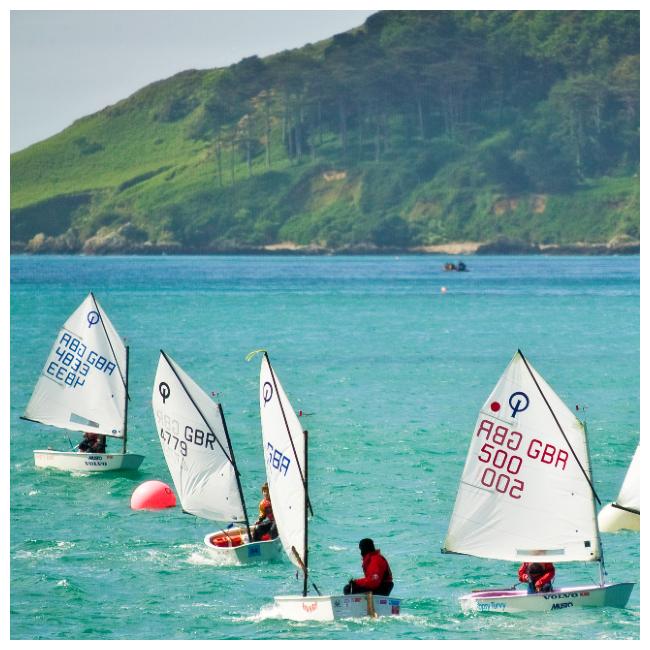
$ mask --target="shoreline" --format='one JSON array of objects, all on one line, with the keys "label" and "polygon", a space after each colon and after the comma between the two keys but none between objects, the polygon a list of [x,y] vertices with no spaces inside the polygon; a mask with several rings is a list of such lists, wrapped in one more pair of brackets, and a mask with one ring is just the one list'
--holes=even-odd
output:
[{"label": "shoreline", "polygon": [[10,242],[10,255],[22,254],[35,256],[44,255],[106,256],[111,255],[140,256],[187,255],[203,256],[210,255],[328,256],[355,255],[406,255],[451,256],[512,255],[570,256],[595,256],[640,255],[640,242],[602,243],[591,244],[582,242],[570,244],[555,244],[539,245],[508,241],[486,242],[467,241],[425,246],[405,247],[379,247],[372,245],[362,245],[337,248],[330,248],[313,244],[301,245],[290,242],[282,242],[259,247],[240,247],[200,248],[183,246],[179,244],[140,244],[113,246],[92,250],[63,250],[59,247],[44,245],[35,250],[22,242]]}]

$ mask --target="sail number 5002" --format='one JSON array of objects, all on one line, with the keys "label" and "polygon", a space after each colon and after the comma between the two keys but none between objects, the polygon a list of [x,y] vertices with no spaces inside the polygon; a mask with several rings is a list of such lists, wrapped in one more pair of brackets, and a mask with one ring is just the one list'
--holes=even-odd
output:
[{"label": "sail number 5002", "polygon": [[[487,464],[491,463],[493,467],[486,467],[484,470],[480,480],[482,485],[489,488],[494,487],[498,493],[506,493],[511,497],[515,499],[519,499],[524,488],[524,483],[521,479],[511,478],[518,473],[521,467],[523,461],[521,457],[514,455],[509,455],[502,449],[497,449],[492,445],[488,443],[484,443],[478,456],[479,461]],[[497,470],[503,470],[508,473],[497,473]]]},{"label": "sail number 5002", "polygon": [[[520,472],[523,461],[521,457],[511,453],[519,449],[522,439],[521,433],[514,431],[509,431],[506,427],[496,426],[489,420],[483,420],[478,429],[476,435],[484,434],[487,439],[492,441],[483,444],[477,458],[481,462],[491,466],[485,467],[480,479],[481,484],[488,488],[494,488],[497,492],[508,495],[514,499],[520,499],[524,488],[524,481],[513,477]],[[509,451],[503,450],[504,445]]]}]

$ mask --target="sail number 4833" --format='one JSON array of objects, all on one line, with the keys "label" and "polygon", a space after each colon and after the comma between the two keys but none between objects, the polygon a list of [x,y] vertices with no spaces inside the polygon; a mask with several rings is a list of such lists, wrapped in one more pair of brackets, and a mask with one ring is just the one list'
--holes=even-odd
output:
[{"label": "sail number 4833", "polygon": [[56,359],[50,357],[44,371],[56,380],[63,381],[67,386],[74,388],[84,385],[91,367],[107,375],[112,375],[117,365],[93,350],[89,350],[87,346],[78,339],[65,331],[59,340],[53,355]]}]

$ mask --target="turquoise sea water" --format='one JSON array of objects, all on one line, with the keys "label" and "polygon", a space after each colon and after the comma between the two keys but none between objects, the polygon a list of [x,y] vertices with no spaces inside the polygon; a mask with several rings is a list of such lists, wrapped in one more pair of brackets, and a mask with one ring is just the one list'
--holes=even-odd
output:
[{"label": "turquoise sea water", "polygon": [[[603,504],[615,498],[639,438],[639,258],[478,257],[466,259],[470,273],[444,273],[440,257],[205,257],[108,258],[14,256],[11,260],[11,637],[15,639],[425,639],[634,639],[640,631],[639,587],[635,586],[627,609],[565,609],[544,615],[460,614],[457,597],[475,588],[512,586],[518,565],[439,553],[478,410],[518,347],[568,405],[586,405],[595,484]],[[259,358],[247,364],[245,354],[264,346],[296,410],[302,409],[310,437],[310,491],[315,514],[309,526],[312,578],[324,593],[338,593],[350,577],[361,575],[357,540],[371,535],[391,563],[396,584],[393,595],[404,599],[400,618],[296,624],[267,616],[274,595],[298,593],[302,585],[288,561],[245,567],[219,566],[202,551],[202,536],[220,526],[181,513],[180,507],[160,512],[130,511],[130,495],[139,483],[153,478],[172,483],[159,444],[149,401],[160,348],[164,349],[207,391],[217,391],[228,422],[250,512],[254,514],[264,476],[258,408]],[[131,348],[129,449],[147,455],[139,472],[128,475],[76,476],[34,468],[32,449],[49,445],[64,450],[69,442],[59,430],[19,420],[57,331],[91,289]],[[603,534],[606,565],[612,581],[639,581],[639,534]],[[596,565],[558,565],[556,585],[598,580]]]}]

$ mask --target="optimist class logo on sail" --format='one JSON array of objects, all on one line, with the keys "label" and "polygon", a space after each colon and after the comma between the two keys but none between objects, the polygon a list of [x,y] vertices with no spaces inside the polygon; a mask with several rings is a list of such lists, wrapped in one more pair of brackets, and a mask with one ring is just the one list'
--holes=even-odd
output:
[{"label": "optimist class logo on sail", "polygon": [[[474,437],[474,447],[478,450],[476,455],[479,486],[520,500],[525,489],[525,483],[520,472],[534,461],[557,471],[565,471],[569,457],[568,451],[553,444],[543,441],[541,433],[525,434],[490,417],[484,417],[478,422]],[[509,395],[508,403],[512,418],[530,406],[530,398],[520,390]],[[490,403],[490,410],[496,414],[503,408],[497,400]]]}]

